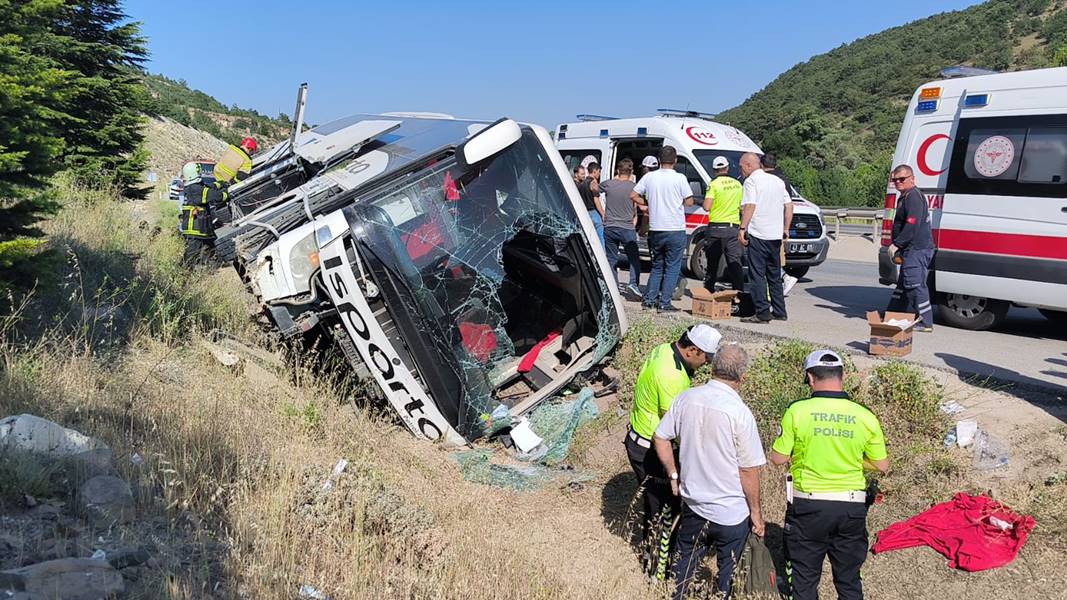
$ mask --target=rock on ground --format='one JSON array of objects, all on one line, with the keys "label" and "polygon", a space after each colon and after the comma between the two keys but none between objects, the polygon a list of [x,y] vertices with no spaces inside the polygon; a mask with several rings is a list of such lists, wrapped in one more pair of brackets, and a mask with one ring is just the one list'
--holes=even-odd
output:
[{"label": "rock on ground", "polygon": [[83,484],[79,491],[78,498],[80,505],[94,525],[102,527],[107,527],[115,523],[125,523],[130,521],[135,513],[134,499],[130,487],[124,480],[117,477],[102,475],[90,479]]},{"label": "rock on ground", "polygon": [[75,459],[97,469],[110,470],[112,466],[112,453],[110,448],[101,441],[37,416],[25,414],[3,418],[0,422],[0,446],[38,454],[57,459]]},{"label": "rock on ground", "polygon": [[0,572],[0,596],[22,600],[97,600],[124,592],[125,586],[122,576],[107,561],[81,558],[67,558],[44,562],[17,569]]}]

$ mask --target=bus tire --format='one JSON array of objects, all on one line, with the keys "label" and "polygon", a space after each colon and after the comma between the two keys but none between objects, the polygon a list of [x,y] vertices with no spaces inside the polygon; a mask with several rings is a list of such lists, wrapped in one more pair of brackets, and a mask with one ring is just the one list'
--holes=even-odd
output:
[{"label": "bus tire", "polygon": [[971,330],[986,330],[994,327],[1004,320],[1010,307],[1009,303],[1005,301],[952,293],[939,293],[937,302],[941,319],[947,324],[954,327]]},{"label": "bus tire", "polygon": [[1061,325],[1067,325],[1067,311],[1060,311],[1049,309],[1040,308],[1039,311],[1043,316],[1054,323]]}]

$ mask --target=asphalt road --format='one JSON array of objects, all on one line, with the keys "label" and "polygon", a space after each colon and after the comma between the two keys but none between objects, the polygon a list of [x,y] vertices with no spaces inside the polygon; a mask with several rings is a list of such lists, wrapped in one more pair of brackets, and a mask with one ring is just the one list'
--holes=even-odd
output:
[{"label": "asphalt road", "polygon": [[[1014,382],[1021,389],[1039,389],[1067,400],[1067,328],[1057,327],[1036,310],[1013,307],[1005,321],[996,330],[983,332],[963,330],[937,324],[932,333],[914,333],[913,351],[906,359],[938,368],[954,371],[970,383],[980,383],[991,377],[1000,381],[989,385],[1002,388],[1002,382]],[[877,267],[876,263],[831,259],[812,269],[793,289],[786,299],[789,321],[764,324],[744,324],[735,318],[728,322],[730,326],[773,335],[799,338],[818,343],[866,352],[869,334],[865,313],[869,310],[883,310],[888,301],[891,288],[877,284]],[[688,312],[692,302],[687,295],[677,306]],[[689,279],[690,288],[703,284]],[[643,273],[642,284],[648,276]]]}]

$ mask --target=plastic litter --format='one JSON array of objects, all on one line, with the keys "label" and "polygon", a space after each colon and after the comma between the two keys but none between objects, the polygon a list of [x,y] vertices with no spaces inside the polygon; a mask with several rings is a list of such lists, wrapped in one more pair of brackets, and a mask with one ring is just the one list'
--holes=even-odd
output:
[{"label": "plastic litter", "polygon": [[334,480],[342,474],[348,464],[348,460],[341,458],[336,464],[331,474],[323,485],[322,488],[323,491],[330,491],[334,485]]},{"label": "plastic litter", "polygon": [[91,556],[91,559],[98,560],[106,560],[106,553],[103,549],[95,550]]},{"label": "plastic litter", "polygon": [[490,435],[494,434],[512,425],[512,418],[509,410],[507,406],[499,403],[491,413],[481,415],[484,430]]},{"label": "plastic litter", "polygon": [[144,461],[142,457],[137,453],[133,453],[130,458],[130,461],[133,466],[140,466]]},{"label": "plastic litter", "polygon": [[975,438],[973,468],[984,471],[1005,467],[1009,465],[1009,449],[1003,441],[991,435],[984,431],[980,431]]},{"label": "plastic litter", "polygon": [[976,420],[969,419],[957,421],[956,428],[957,443],[960,448],[965,448],[969,446],[974,442],[978,429],[978,424]]},{"label": "plastic litter", "polygon": [[329,600],[329,597],[322,592],[312,586],[304,584],[300,587],[298,593],[299,597],[314,600]]},{"label": "plastic litter", "polygon": [[965,407],[955,401],[950,401],[940,405],[940,412],[951,415],[957,414],[965,410]]},{"label": "plastic litter", "polygon": [[951,427],[944,437],[943,444],[946,449],[956,444],[957,440],[956,427]]}]

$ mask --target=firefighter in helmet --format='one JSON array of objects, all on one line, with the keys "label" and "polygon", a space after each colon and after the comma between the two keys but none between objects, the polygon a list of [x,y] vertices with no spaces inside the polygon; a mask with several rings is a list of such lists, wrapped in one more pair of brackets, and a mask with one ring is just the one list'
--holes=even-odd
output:
[{"label": "firefighter in helmet", "polygon": [[215,181],[225,186],[244,180],[250,175],[252,168],[252,161],[251,156],[256,153],[258,147],[255,139],[246,136],[238,146],[229,145],[226,151],[215,165],[214,170]]},{"label": "firefighter in helmet", "polygon": [[207,263],[212,258],[215,240],[214,223],[214,211],[226,203],[229,198],[224,186],[204,181],[201,163],[191,162],[183,166],[182,177],[185,182],[184,193],[184,200],[179,217],[179,230],[185,241],[186,245],[183,261],[187,266]]}]

